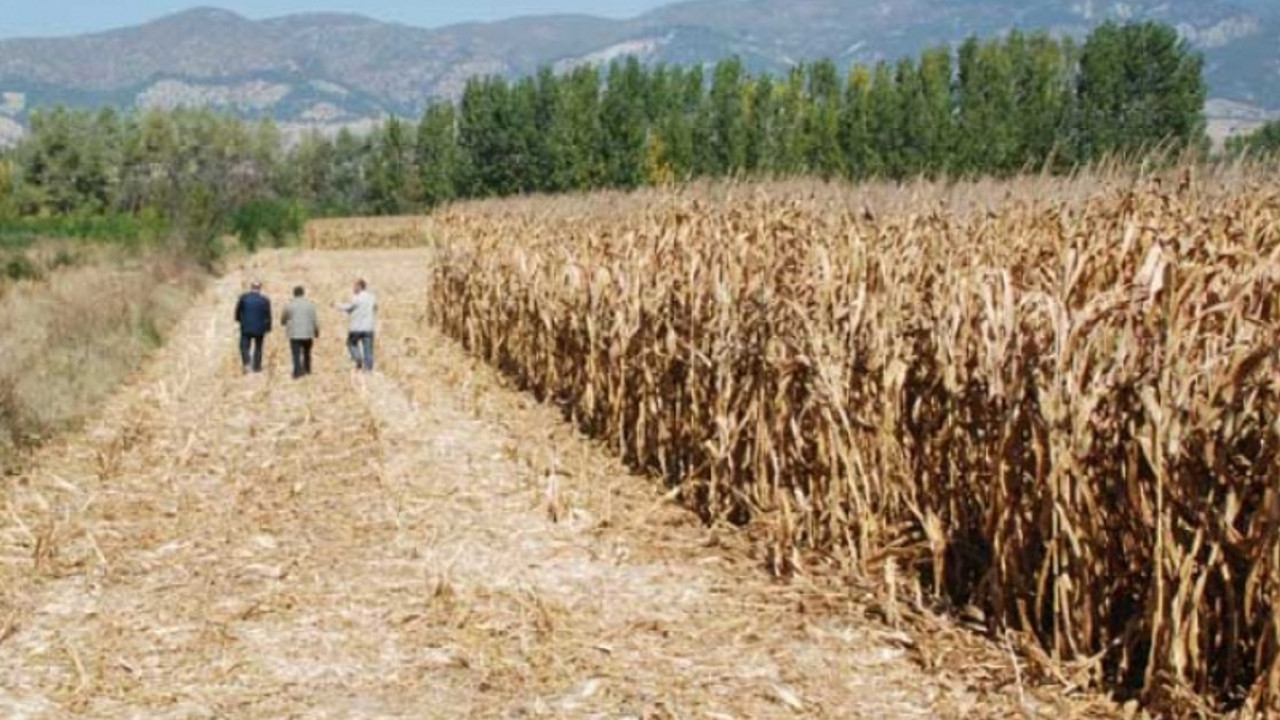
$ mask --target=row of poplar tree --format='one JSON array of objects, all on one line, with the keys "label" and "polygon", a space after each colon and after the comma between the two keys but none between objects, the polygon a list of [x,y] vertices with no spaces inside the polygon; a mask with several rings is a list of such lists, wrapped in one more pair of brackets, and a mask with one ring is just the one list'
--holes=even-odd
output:
[{"label": "row of poplar tree", "polygon": [[89,112],[56,110],[32,113],[28,138],[0,158],[0,216],[112,214],[149,215],[212,232],[233,223],[276,222],[277,216],[400,213],[425,209],[458,198],[635,187],[703,177],[811,175],[854,179],[1009,174],[1024,170],[1067,169],[1113,154],[1137,154],[1158,146],[1199,147],[1204,143],[1202,62],[1168,25],[1101,25],[1082,41],[1015,32],[996,40],[928,50],[918,58],[842,69],[829,60],[800,65],[781,76],[751,75],[737,58],[704,67],[646,66],[633,59],[511,80],[495,77],[472,79],[456,102],[436,102],[416,121],[390,117],[369,133],[312,134],[290,141],[271,123],[250,123],[205,111]]}]

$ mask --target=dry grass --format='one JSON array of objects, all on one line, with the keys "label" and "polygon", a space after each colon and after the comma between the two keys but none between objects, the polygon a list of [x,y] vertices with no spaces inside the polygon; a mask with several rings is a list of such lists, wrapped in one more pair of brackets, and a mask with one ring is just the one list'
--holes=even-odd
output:
[{"label": "dry grass", "polygon": [[1191,714],[1212,705],[1263,714],[1280,710],[1278,488],[1275,294],[1280,280],[1280,197],[1273,177],[1235,168],[1206,177],[1033,179],[1014,185],[845,189],[811,185],[710,187],[690,193],[458,206],[434,218],[428,231],[441,239],[431,287],[431,312],[442,328],[605,441],[630,463],[664,477],[710,520],[749,523],[762,537],[775,573],[803,572],[811,551],[858,573],[917,580],[992,631],[1033,638],[1028,650],[1075,684],[1137,691],[1152,706]]},{"label": "dry grass", "polygon": [[358,249],[383,249],[419,247],[425,243],[426,218],[419,216],[400,216],[402,217],[323,219],[308,222],[304,230],[302,244],[306,249],[321,250]]},{"label": "dry grass", "polygon": [[205,275],[192,265],[163,252],[147,256],[125,256],[106,248],[71,250],[65,246],[50,244],[31,249],[32,266],[40,269],[40,278],[0,283],[0,332],[6,340],[0,350],[0,462],[14,462],[18,453],[83,418],[153,351],[202,285]]}]

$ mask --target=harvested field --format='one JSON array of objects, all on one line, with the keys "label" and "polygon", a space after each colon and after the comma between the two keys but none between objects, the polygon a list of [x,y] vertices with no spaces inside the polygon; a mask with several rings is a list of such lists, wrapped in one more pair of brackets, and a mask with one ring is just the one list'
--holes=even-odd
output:
[{"label": "harvested field", "polygon": [[[652,483],[628,474],[606,449],[575,435],[551,410],[514,391],[426,324],[431,253],[420,251],[268,253],[214,285],[178,325],[168,346],[84,430],[47,446],[20,476],[4,478],[0,538],[0,718],[850,718],[1108,717],[1119,714],[1106,703],[1037,685],[1036,669],[954,627],[917,612],[914,598],[881,599],[861,583],[771,579],[745,536],[726,526],[705,526]],[[260,276],[277,302],[298,282],[323,306],[344,296],[354,275],[366,276],[382,302],[378,373],[354,377],[348,369],[338,316],[326,310],[314,377],[288,380],[287,351],[277,335],[270,339],[266,374],[240,375],[230,308],[247,278]]]},{"label": "harvested field", "polygon": [[432,316],[446,333],[564,413],[632,466],[662,478],[709,522],[747,525],[776,574],[877,576],[966,612],[999,638],[1011,632],[1070,686],[1115,688],[1168,712],[1193,715],[1223,709],[1280,713],[1280,428],[1276,346],[1280,324],[1280,194],[1273,176],[1236,169],[1198,179],[1190,170],[1161,178],[1097,177],[949,187],[869,188],[856,192],[812,185],[724,187],[682,194],[461,205],[433,219],[430,233],[440,241],[430,286]]}]

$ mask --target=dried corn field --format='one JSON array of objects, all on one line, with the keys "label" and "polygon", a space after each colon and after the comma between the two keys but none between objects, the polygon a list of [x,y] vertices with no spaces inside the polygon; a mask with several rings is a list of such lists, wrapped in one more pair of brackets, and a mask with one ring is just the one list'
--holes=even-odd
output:
[{"label": "dried corn field", "polygon": [[430,285],[431,316],[447,334],[564,412],[632,466],[662,477],[711,523],[746,524],[778,575],[851,573],[942,600],[1004,637],[1021,637],[1026,651],[1071,687],[1108,687],[1139,695],[1152,707],[1186,714],[1226,708],[1266,714],[1280,711],[1280,474],[1276,344],[1280,318],[1280,192],[1273,176],[1239,168],[1136,179],[1118,175],[966,186],[845,189],[799,185],[727,187],[590,200],[540,200],[458,206],[433,218],[430,232],[438,241]]},{"label": "dried corn field", "polygon": [[303,233],[302,242],[303,247],[315,250],[365,249],[393,249],[419,247],[426,241],[425,220],[422,216],[399,216],[376,218],[344,218],[315,220],[307,223]]},{"label": "dried corn field", "polygon": [[[406,718],[695,718],[699,719],[1117,717],[1107,701],[1063,692],[1060,684],[946,621],[919,614],[909,599],[878,599],[864,583],[776,582],[763,571],[742,534],[704,525],[654,485],[626,472],[619,462],[431,328],[425,315],[431,252],[422,249],[345,252],[282,251],[262,254],[211,286],[172,332],[172,340],[83,430],[50,443],[17,476],[0,478],[0,718]],[[240,375],[231,307],[249,278],[260,278],[277,303],[297,283],[320,305],[322,330],[311,378],[290,380],[287,347],[271,335],[263,375]],[[345,297],[354,275],[366,277],[379,297],[378,373],[353,376],[348,368],[340,316],[326,306]]]}]

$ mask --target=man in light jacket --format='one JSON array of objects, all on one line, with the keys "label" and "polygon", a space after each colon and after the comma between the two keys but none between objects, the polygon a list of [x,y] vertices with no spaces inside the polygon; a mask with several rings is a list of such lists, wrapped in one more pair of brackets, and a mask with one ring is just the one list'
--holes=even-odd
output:
[{"label": "man in light jacket", "polygon": [[317,314],[315,306],[311,301],[305,298],[305,288],[297,285],[293,291],[293,298],[286,306],[282,314],[282,322],[290,342],[293,368],[292,377],[296,379],[311,374],[311,362],[313,343],[320,333]]},{"label": "man in light jacket", "polygon": [[377,303],[376,296],[368,290],[365,280],[359,278],[354,284],[352,301],[345,303],[338,303],[337,308],[350,316],[350,322],[347,345],[356,370],[371,372],[373,368],[373,347],[376,321]]},{"label": "man in light jacket", "polygon": [[250,291],[240,296],[235,308],[235,320],[240,326],[241,333],[239,346],[244,373],[252,372],[257,373],[262,371],[263,344],[265,337],[272,329],[271,301],[261,293],[262,283],[256,280],[251,283]]}]

